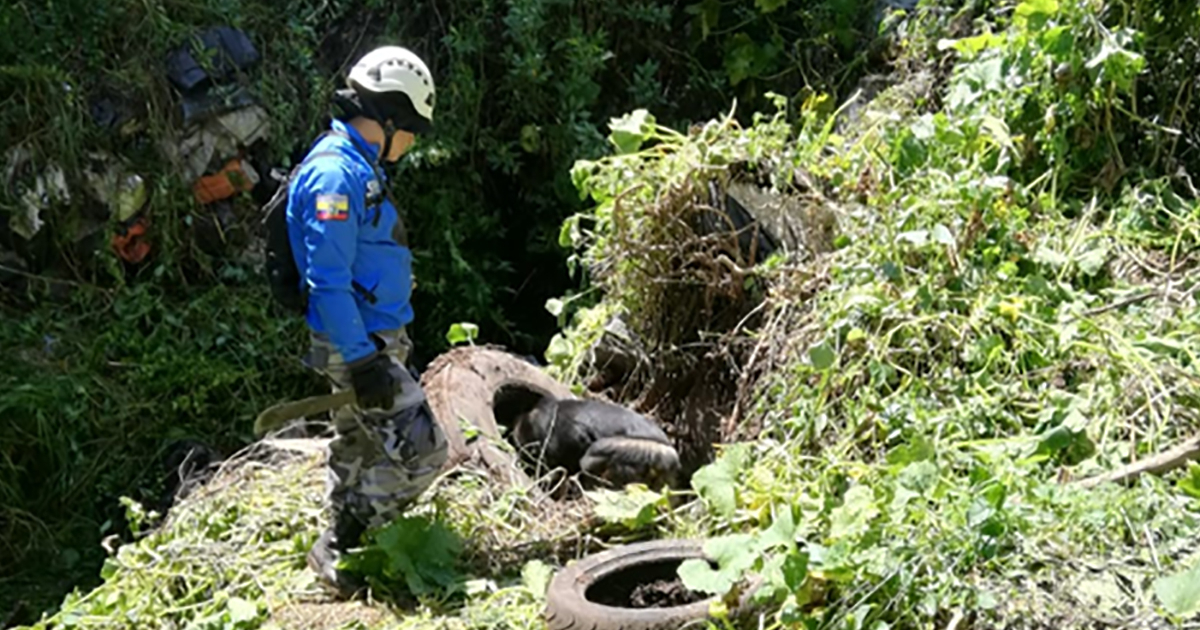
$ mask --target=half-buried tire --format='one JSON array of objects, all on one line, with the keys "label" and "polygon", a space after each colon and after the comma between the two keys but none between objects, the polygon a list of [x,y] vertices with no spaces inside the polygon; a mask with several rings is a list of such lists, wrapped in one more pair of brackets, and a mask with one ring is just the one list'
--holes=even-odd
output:
[{"label": "half-buried tire", "polygon": [[[555,380],[535,365],[507,351],[490,346],[470,346],[452,349],[436,358],[422,374],[421,383],[433,412],[446,435],[448,446],[447,469],[463,465],[484,469],[494,484],[536,489],[524,471],[514,451],[508,448],[499,428],[522,411],[532,407],[540,396],[549,394],[559,398],[577,398],[567,386]],[[472,429],[470,436],[464,429]]]},{"label": "half-buried tire", "polygon": [[[549,630],[675,630],[704,627],[711,605],[717,598],[687,591],[677,580],[677,568],[685,559],[711,560],[703,553],[703,540],[656,540],[623,546],[585,557],[570,564],[555,575],[547,590],[544,617]],[[734,616],[745,614],[744,599],[737,609],[729,612]]]}]

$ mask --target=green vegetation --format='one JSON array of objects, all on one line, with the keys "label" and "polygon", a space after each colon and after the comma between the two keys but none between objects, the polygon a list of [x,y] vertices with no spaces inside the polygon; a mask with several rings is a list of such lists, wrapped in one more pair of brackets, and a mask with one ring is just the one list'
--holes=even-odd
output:
[{"label": "green vegetation", "polygon": [[[161,491],[157,458],[176,437],[202,437],[227,452],[246,442],[251,414],[279,400],[320,390],[321,384],[297,360],[304,347],[302,323],[272,316],[259,269],[256,196],[240,194],[227,209],[199,205],[170,150],[186,135],[178,96],[166,78],[166,56],[203,28],[223,23],[244,30],[262,58],[238,80],[271,117],[268,139],[246,152],[263,179],[272,166],[288,166],[319,130],[345,63],[379,43],[403,42],[423,54],[439,78],[437,128],[395,173],[393,193],[403,202],[415,250],[415,355],[424,363],[460,337],[444,335],[455,322],[475,322],[479,337],[537,355],[557,328],[542,304],[573,286],[556,238],[562,218],[583,208],[566,168],[576,159],[603,155],[605,120],[640,105],[681,126],[723,107],[734,89],[743,102],[757,102],[764,89],[847,88],[864,68],[864,45],[875,33],[853,3],[827,2],[786,11],[777,3],[739,6],[705,2],[681,11],[658,3],[615,0],[574,4],[551,0],[433,2],[204,0],[193,2],[110,2],[13,0],[0,6],[0,143],[4,151],[0,192],[0,349],[8,360],[0,370],[0,408],[13,424],[0,441],[0,615],[23,598],[34,611],[53,604],[81,575],[94,576],[100,564],[100,538],[123,529],[118,496],[150,501]],[[89,185],[111,167],[115,176],[138,174],[146,184],[149,255],[137,264],[121,260],[108,244],[127,226]],[[38,175],[61,171],[70,199],[49,195],[40,208],[41,229],[28,241],[10,226],[25,219],[21,199]],[[30,159],[10,173],[9,150],[23,151]],[[39,582],[53,566],[53,588]]]},{"label": "green vegetation", "polygon": [[[1192,45],[1171,39],[1150,3],[1124,6],[1027,0],[973,32],[950,36],[936,19],[908,39],[910,72],[841,130],[829,102],[817,97],[769,117],[744,130],[725,119],[683,136],[661,126],[644,110],[613,122],[614,156],[574,166],[576,180],[596,208],[567,223],[563,234],[579,243],[604,299],[598,316],[582,310],[577,325],[554,344],[559,368],[570,375],[610,314],[619,313],[659,358],[690,345],[738,360],[740,420],[762,428],[761,434],[697,473],[691,482],[710,511],[711,550],[721,559],[720,571],[696,563],[681,571],[693,587],[723,594],[746,569],[765,572],[782,626],[834,628],[928,627],[947,624],[1083,627],[1090,620],[1143,627],[1156,612],[1176,620],[1198,612],[1195,463],[1183,477],[1138,478],[1130,489],[1067,483],[1148,456],[1198,433],[1194,265],[1200,210],[1186,178],[1173,176],[1176,168],[1194,169],[1191,151],[1151,150],[1155,141],[1178,136],[1187,105],[1165,97],[1191,85],[1192,77],[1167,68]],[[705,182],[748,173],[799,203],[812,237],[808,251],[749,270],[720,262],[737,254],[689,233],[681,220],[706,201]],[[725,304],[733,317],[716,308],[668,310],[703,302]],[[1181,19],[1194,34],[1200,22],[1193,6]],[[761,325],[746,333],[742,324],[756,308]],[[938,64],[952,58],[954,68],[941,79]]]},{"label": "green vegetation", "polygon": [[[676,101],[639,102],[613,113],[605,158],[593,124],[616,103],[563,98],[560,85],[610,85],[585,71],[613,41],[586,46],[587,28],[546,56],[542,46],[589,24],[587,10],[546,2],[510,3],[512,38],[489,38],[488,3],[453,16],[447,48],[460,54],[502,40],[511,52],[495,92],[478,89],[476,64],[452,63],[455,89],[481,120],[491,101],[535,112],[590,141],[564,139],[512,172],[538,178],[537,225],[573,207],[581,211],[543,238],[571,246],[590,286],[547,305],[566,327],[546,351],[557,375],[583,383],[589,375],[586,353],[612,315],[622,316],[653,363],[625,394],[630,401],[650,390],[699,391],[678,375],[683,364],[732,365],[703,374],[734,424],[717,459],[692,476],[693,501],[675,510],[654,491],[602,494],[553,518],[517,490],[496,491],[469,474],[444,478],[412,517],[379,532],[360,561],[383,593],[418,599],[411,612],[321,603],[302,564],[319,509],[319,475],[309,462],[246,464],[173,512],[172,522],[108,560],[99,589],[70,596],[49,627],[130,627],[149,617],[192,628],[331,627],[534,628],[548,571],[597,536],[708,536],[719,568],[687,563],[680,571],[690,587],[720,593],[749,570],[766,576],[764,628],[1164,627],[1200,613],[1200,465],[1095,487],[1077,482],[1149,456],[1200,432],[1195,279],[1200,210],[1189,176],[1200,164],[1184,123],[1200,116],[1193,92],[1200,14],[1191,2],[1013,0],[944,10],[925,6],[892,25],[896,56],[891,87],[870,103],[843,107],[805,69],[814,59],[784,23],[820,27],[846,51],[855,48],[849,3],[757,3],[737,29],[720,2],[699,2],[685,14],[706,33],[721,31],[722,45],[692,53],[708,69],[722,49],[724,74],[690,89],[772,90],[775,72],[794,72],[818,89],[792,97],[740,98],[739,112],[687,129]],[[478,213],[481,183],[437,181],[435,173],[479,156],[503,173],[506,142],[556,137],[515,114],[484,133],[431,142],[410,169],[431,210],[420,239],[461,253],[417,270],[440,326],[428,341],[504,341],[489,314],[500,270],[459,260],[485,253],[455,229],[491,231],[516,214]],[[98,382],[71,426],[86,430],[110,412],[126,434],[137,427],[125,401],[149,387],[156,414],[163,405],[226,427],[297,381],[278,371],[287,349],[254,346],[249,370],[242,349],[191,362],[197,352],[169,345],[138,381]],[[805,228],[804,248],[751,267],[724,240],[699,236],[686,219],[708,200],[708,182],[761,181],[799,210],[791,219]],[[171,316],[268,327],[261,310],[211,294],[230,314],[216,317],[204,299],[185,310],[164,308],[156,291],[121,289],[121,304],[148,322],[135,337],[116,319],[108,343],[184,338],[154,329]],[[46,407],[122,356],[83,351],[62,378],[0,395],[4,415]],[[36,347],[46,330],[96,330],[105,314],[86,301],[87,327],[45,313],[5,333],[5,347]],[[602,5],[595,14],[647,25],[625,36],[644,39],[681,17],[638,4]],[[71,488],[80,455],[63,448],[47,478]],[[660,418],[689,430],[687,416],[663,402]],[[539,82],[545,58],[559,59],[555,83]],[[28,435],[59,430],[59,418],[45,416]],[[316,601],[301,623],[285,615],[306,601]],[[198,336],[187,348],[217,346],[217,336]],[[237,348],[252,333],[235,331],[224,344]],[[431,543],[414,551],[409,534]],[[728,107],[727,90],[709,112]]]},{"label": "green vegetation", "polygon": [[[67,589],[84,569],[89,586],[104,555],[100,537],[124,533],[124,515],[118,499],[124,495],[156,506],[166,472],[161,463],[166,445],[176,439],[201,439],[227,454],[252,437],[249,429],[262,405],[276,396],[300,396],[317,383],[290,355],[305,334],[293,323],[278,321],[261,301],[246,299],[248,288],[232,283],[205,290],[187,302],[173,301],[146,285],[118,292],[76,288],[67,304],[20,314],[7,310],[8,325],[0,327],[0,344],[7,359],[0,366],[0,415],[7,419],[0,441],[0,494],[3,498],[0,537],[6,576],[6,595],[15,598],[59,597],[45,586],[47,575],[63,580]],[[31,567],[14,564],[21,558],[37,559]]]}]

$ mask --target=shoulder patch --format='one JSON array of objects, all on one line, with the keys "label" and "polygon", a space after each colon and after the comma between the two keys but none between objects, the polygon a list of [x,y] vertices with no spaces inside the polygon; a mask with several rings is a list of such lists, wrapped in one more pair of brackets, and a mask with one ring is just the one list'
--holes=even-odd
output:
[{"label": "shoulder patch", "polygon": [[318,194],[315,201],[316,207],[316,219],[323,221],[345,221],[348,217],[349,202],[347,195],[337,194]]}]

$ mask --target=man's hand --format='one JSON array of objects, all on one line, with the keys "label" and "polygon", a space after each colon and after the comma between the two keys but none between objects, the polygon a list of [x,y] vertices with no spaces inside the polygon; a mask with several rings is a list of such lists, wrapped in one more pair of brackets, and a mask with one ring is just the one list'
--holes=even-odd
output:
[{"label": "man's hand", "polygon": [[390,370],[392,362],[386,354],[375,354],[371,358],[350,368],[351,379],[356,395],[357,403],[360,408],[366,409],[370,408],[389,409],[393,403],[397,384]]}]

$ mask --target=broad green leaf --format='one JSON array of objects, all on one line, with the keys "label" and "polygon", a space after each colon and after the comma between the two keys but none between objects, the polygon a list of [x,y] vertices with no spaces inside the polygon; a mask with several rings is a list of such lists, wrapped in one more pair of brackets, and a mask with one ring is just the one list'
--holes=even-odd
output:
[{"label": "broad green leaf", "polygon": [[950,231],[949,228],[942,224],[936,224],[932,231],[932,237],[935,242],[948,246],[954,246],[956,242],[954,237]]},{"label": "broad green leaf", "polygon": [[1061,253],[1043,245],[1039,245],[1035,250],[1032,256],[1033,262],[1046,265],[1052,269],[1058,269],[1067,264],[1070,260],[1065,255]]},{"label": "broad green leaf", "polygon": [[923,435],[916,435],[908,442],[893,448],[886,457],[886,461],[890,464],[908,464],[919,461],[931,459],[935,453],[932,443]]},{"label": "broad green leaf", "polygon": [[992,610],[996,608],[999,603],[995,594],[990,589],[982,588],[977,590],[975,594],[976,598],[976,605],[983,610]]},{"label": "broad green leaf", "polygon": [[892,500],[888,507],[892,520],[897,521],[903,520],[906,516],[905,510],[911,500],[920,496],[919,494],[902,486],[897,486],[894,491]]},{"label": "broad green leaf", "polygon": [[596,170],[597,166],[594,161],[580,159],[576,161],[570,169],[570,173],[573,185],[578,191],[580,200],[586,200],[591,193],[590,180]]},{"label": "broad green leaf", "polygon": [[541,130],[538,125],[530,124],[526,124],[521,128],[519,138],[519,144],[526,153],[535,153],[538,149],[541,143]]},{"label": "broad green leaf", "polygon": [[900,233],[896,236],[897,241],[911,243],[919,247],[925,245],[929,239],[929,232],[926,230],[914,230]]},{"label": "broad green leaf", "polygon": [[1180,618],[1187,618],[1200,612],[1200,562],[1188,569],[1182,570],[1172,575],[1158,578],[1153,582],[1153,588],[1156,596],[1170,614]]},{"label": "broad green leaf", "polygon": [[808,352],[810,360],[815,368],[819,370],[826,370],[832,367],[836,361],[837,357],[835,351],[826,343],[824,342],[810,348]]},{"label": "broad green leaf", "polygon": [[880,512],[875,504],[874,494],[869,487],[862,485],[855,485],[846,492],[843,504],[833,510],[830,516],[830,524],[829,537],[834,540],[856,537],[866,533],[870,526],[870,521]]},{"label": "broad green leaf", "polygon": [[737,503],[736,481],[745,457],[745,445],[739,444],[731,447],[725,451],[713,462],[699,469],[693,476],[691,482],[692,488],[721,515],[730,516],[736,511]]},{"label": "broad green leaf", "polygon": [[552,338],[547,347],[545,354],[546,360],[552,364],[556,364],[568,361],[573,357],[573,348],[571,342],[564,336],[560,333],[556,333]]},{"label": "broad green leaf", "polygon": [[620,524],[629,529],[638,529],[651,523],[655,517],[657,503],[662,499],[662,495],[639,486],[634,485],[622,490],[598,489],[584,493],[596,503],[595,514],[607,522]]},{"label": "broad green leaf", "polygon": [[440,588],[448,588],[457,578],[454,568],[456,557],[462,546],[454,533],[441,523],[421,516],[401,517],[384,527],[375,537],[376,544],[387,556],[388,560],[383,573],[394,579],[403,579],[412,593],[416,595],[424,594]]},{"label": "broad green leaf", "polygon": [[1187,475],[1179,480],[1177,485],[1182,492],[1196,499],[1200,499],[1200,465],[1195,462],[1188,462]]},{"label": "broad green leaf", "polygon": [[[962,77],[974,87],[976,92],[991,93],[998,93],[1004,90],[1003,58],[996,56],[988,56],[964,65]],[[988,119],[999,120],[989,116],[984,116],[984,123]]]},{"label": "broad green leaf", "polygon": [[107,581],[113,578],[121,568],[121,566],[114,558],[110,557],[104,560],[100,573],[102,579]]},{"label": "broad green leaf", "polygon": [[560,231],[558,242],[560,246],[565,249],[569,249],[574,248],[580,239],[579,222],[579,215],[573,215],[563,221]]},{"label": "broad green leaf", "polygon": [[937,484],[939,469],[934,462],[927,460],[910,463],[902,470],[898,478],[898,483],[902,486],[918,493],[925,494]]},{"label": "broad green leaf", "polygon": [[256,604],[238,597],[233,597],[228,600],[227,605],[229,616],[229,621],[233,624],[241,624],[250,622],[258,617],[258,608]]},{"label": "broad green leaf", "polygon": [[1086,62],[1085,67],[1091,69],[1102,67],[1102,76],[1114,82],[1119,88],[1126,90],[1130,87],[1133,77],[1142,71],[1145,65],[1145,59],[1141,54],[1125,49],[1117,41],[1110,37],[1104,39],[1099,52]]},{"label": "broad green leaf", "polygon": [[1058,13],[1059,7],[1057,0],[1025,0],[1016,7],[1014,21],[1017,25],[1030,30],[1040,30],[1048,20]]},{"label": "broad green leaf", "polygon": [[651,134],[656,121],[653,115],[642,107],[622,117],[611,119],[609,124],[611,131],[609,138],[620,154],[626,154],[636,152]]},{"label": "broad green leaf", "polygon": [[752,42],[747,42],[728,51],[725,55],[724,63],[726,72],[732,85],[736,86],[753,73],[753,66],[754,52]]},{"label": "broad green leaf", "polygon": [[1075,259],[1081,272],[1087,276],[1095,276],[1104,266],[1107,261],[1109,252],[1108,246],[1104,244],[1098,244],[1081,254]]},{"label": "broad green leaf", "polygon": [[1046,52],[1060,59],[1064,58],[1072,52],[1075,41],[1075,37],[1070,27],[1059,25],[1046,30],[1039,36],[1042,42],[1042,46]]},{"label": "broad green leaf", "polygon": [[784,504],[777,507],[775,518],[769,527],[763,531],[758,541],[760,549],[767,550],[779,546],[783,546],[790,549],[795,540],[796,528],[791,505]]},{"label": "broad green leaf", "polygon": [[872,359],[868,365],[868,371],[870,375],[872,385],[876,387],[884,386],[889,384],[896,374],[896,369],[892,366],[874,359]]},{"label": "broad green leaf", "polygon": [[[1011,151],[1016,151],[1007,123],[997,117],[984,115],[981,119],[981,128],[987,131],[990,137],[999,145]],[[996,80],[998,82],[1002,81],[997,73]],[[998,66],[995,72],[999,72]]]},{"label": "broad green leaf", "polygon": [[786,560],[786,554],[772,554],[765,558],[760,569],[756,571],[763,579],[762,587],[755,591],[753,599],[757,602],[767,602],[775,599],[778,595],[789,591],[783,570],[783,566]]},{"label": "broad green leaf", "polygon": [[1097,452],[1097,448],[1094,442],[1084,430],[1074,431],[1072,442],[1068,446],[1063,456],[1063,464],[1070,466],[1077,465],[1094,456]]},{"label": "broad green leaf", "polygon": [[734,571],[738,574],[752,567],[758,556],[758,547],[755,543],[755,536],[744,533],[737,533],[708,539],[703,546],[704,552],[713,558],[722,570]]},{"label": "broad green leaf", "polygon": [[1069,447],[1074,437],[1073,431],[1069,428],[1063,425],[1059,425],[1050,429],[1042,434],[1039,441],[1037,449],[1037,453],[1042,454],[1048,454],[1064,450]]},{"label": "broad green leaf", "polygon": [[693,590],[714,594],[725,594],[742,576],[744,572],[753,566],[758,556],[753,535],[740,533],[708,539],[704,545],[704,551],[719,567],[714,570],[707,561],[699,559],[690,559],[682,562],[677,572],[685,586]]},{"label": "broad green leaf", "polygon": [[522,584],[532,593],[538,598],[542,598],[545,594],[553,575],[553,569],[543,561],[535,559],[526,563],[522,568]]},{"label": "broad green leaf", "polygon": [[454,345],[466,341],[474,341],[478,332],[478,325],[466,322],[452,324],[446,334],[446,339],[449,344]]},{"label": "broad green leaf", "polygon": [[1144,339],[1133,341],[1133,346],[1143,348],[1161,356],[1168,357],[1182,357],[1187,355],[1187,346],[1169,338],[1152,335],[1147,335]]},{"label": "broad green leaf", "polygon": [[736,86],[744,80],[758,74],[765,53],[759,50],[758,46],[747,33],[741,32],[726,40],[724,59],[725,71],[730,81],[731,85]]},{"label": "broad green leaf", "polygon": [[933,139],[936,134],[936,127],[931,114],[926,113],[919,117],[910,127],[911,132],[916,139],[924,141]]},{"label": "broad green leaf", "polygon": [[937,49],[942,50],[953,48],[967,59],[971,59],[980,52],[988,48],[1002,44],[1004,40],[1004,36],[986,32],[976,36],[957,39],[942,39],[937,42]]},{"label": "broad green leaf", "polygon": [[983,186],[986,188],[994,190],[1006,190],[1012,185],[1012,181],[1010,178],[1003,176],[990,176],[984,179]]},{"label": "broad green leaf", "polygon": [[924,142],[918,139],[911,130],[907,133],[899,134],[892,142],[892,161],[897,173],[910,174],[925,164],[928,158],[928,151]]},{"label": "broad green leaf", "polygon": [[809,558],[807,553],[797,551],[788,554],[783,563],[783,573],[786,584],[790,590],[795,591],[799,590],[806,580],[808,573],[808,562]]},{"label": "broad green leaf", "polygon": [[977,498],[973,500],[968,508],[967,517],[967,525],[973,528],[980,528],[986,524],[995,514],[996,510],[989,502],[981,498]]},{"label": "broad green leaf", "polygon": [[676,571],[685,587],[691,590],[711,594],[724,594],[731,589],[736,580],[727,573],[712,569],[708,562],[700,559],[689,559],[682,562]]}]

